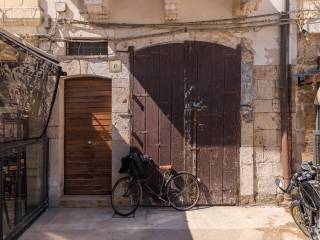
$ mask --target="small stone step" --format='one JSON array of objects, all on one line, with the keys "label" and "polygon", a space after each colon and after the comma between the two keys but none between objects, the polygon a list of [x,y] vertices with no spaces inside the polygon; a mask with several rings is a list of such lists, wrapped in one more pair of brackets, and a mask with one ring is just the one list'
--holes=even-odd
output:
[{"label": "small stone step", "polygon": [[111,195],[65,195],[61,198],[60,203],[60,207],[69,208],[103,208],[110,207],[111,205]]}]

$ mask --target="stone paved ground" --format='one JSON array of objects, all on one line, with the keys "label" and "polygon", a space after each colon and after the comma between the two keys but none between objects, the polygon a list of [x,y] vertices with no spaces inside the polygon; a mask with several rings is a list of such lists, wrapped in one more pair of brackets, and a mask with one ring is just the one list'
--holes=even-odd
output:
[{"label": "stone paved ground", "polygon": [[32,226],[32,227],[18,239],[25,240],[127,240],[219,240],[258,240],[262,239],[267,240],[301,240],[306,239],[300,232],[295,225],[290,215],[286,209],[274,207],[212,207],[193,210],[188,212],[178,212],[169,208],[140,208],[136,213],[134,218],[114,218],[112,209],[82,209],[60,208],[47,210]]}]

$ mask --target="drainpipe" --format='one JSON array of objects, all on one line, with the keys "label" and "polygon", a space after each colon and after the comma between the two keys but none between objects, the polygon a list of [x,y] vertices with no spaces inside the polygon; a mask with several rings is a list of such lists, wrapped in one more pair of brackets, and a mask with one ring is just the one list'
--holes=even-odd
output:
[{"label": "drainpipe", "polygon": [[[283,171],[283,175],[285,183],[285,187],[288,184],[291,172],[289,148],[290,144],[289,145],[290,122],[290,107],[289,74],[289,44],[290,24],[284,24],[280,26],[280,68],[279,91],[280,95],[281,125],[281,160]],[[282,15],[281,20],[286,21],[290,17],[289,12],[290,8],[290,4],[289,0],[285,0],[285,11]]]}]

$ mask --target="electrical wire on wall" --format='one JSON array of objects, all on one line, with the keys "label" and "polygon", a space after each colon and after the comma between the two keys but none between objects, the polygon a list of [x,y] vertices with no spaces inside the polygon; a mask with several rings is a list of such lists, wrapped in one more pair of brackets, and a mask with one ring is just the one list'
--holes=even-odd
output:
[{"label": "electrical wire on wall", "polygon": [[[147,34],[140,34],[129,37],[121,38],[108,38],[109,40],[116,41],[120,41],[133,39],[138,38],[153,37],[190,31],[194,31],[215,30],[220,31],[248,29],[258,29],[262,27],[276,25],[287,24],[290,22],[280,22],[281,13],[270,14],[262,15],[237,18],[224,19],[192,22],[170,23],[148,24],[140,24],[118,23],[90,23],[86,21],[73,20],[67,19],[57,19],[55,24],[53,28],[54,30],[49,34],[40,34],[36,36],[43,38],[46,38],[53,41],[66,41],[67,39],[55,37],[57,32],[57,26],[72,25],[88,25],[95,26],[102,29],[147,29],[153,33]],[[159,31],[161,32],[154,33],[154,31]]]},{"label": "electrical wire on wall", "polygon": [[[71,19],[57,15],[55,20],[53,22],[53,26],[51,30],[48,34],[38,34],[33,36],[49,40],[51,43],[55,41],[72,41],[72,39],[57,36],[58,31],[61,27],[69,25],[77,25],[77,28],[81,28],[81,26],[91,26],[100,29],[122,30],[138,29],[142,29],[145,31],[126,37],[108,37],[109,41],[119,42],[124,41],[145,38],[158,37],[172,34],[176,34],[186,32],[217,31],[228,31],[232,30],[237,31],[258,31],[265,27],[278,26],[289,24],[296,24],[301,32],[305,23],[305,22],[312,21],[315,23],[320,21],[319,11],[318,8],[314,10],[301,7],[289,12],[290,18],[283,18],[284,15],[288,15],[288,13],[275,13],[250,16],[244,16],[232,18],[201,21],[189,22],[168,22],[155,24],[121,23],[96,23],[87,21]],[[49,48],[52,49],[52,43]]]}]

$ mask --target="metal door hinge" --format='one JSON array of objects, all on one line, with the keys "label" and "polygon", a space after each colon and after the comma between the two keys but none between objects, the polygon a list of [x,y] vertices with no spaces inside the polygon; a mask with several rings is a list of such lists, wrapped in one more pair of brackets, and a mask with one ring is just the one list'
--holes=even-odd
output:
[{"label": "metal door hinge", "polygon": [[137,133],[143,134],[147,134],[149,132],[147,131],[134,131]]},{"label": "metal door hinge", "polygon": [[191,147],[190,150],[193,151],[197,151],[201,149],[198,147]]},{"label": "metal door hinge", "polygon": [[133,116],[133,114],[131,113],[126,113],[118,115],[122,118],[126,118],[126,119],[134,117]]}]

